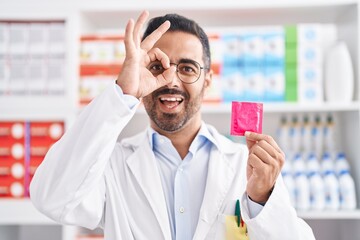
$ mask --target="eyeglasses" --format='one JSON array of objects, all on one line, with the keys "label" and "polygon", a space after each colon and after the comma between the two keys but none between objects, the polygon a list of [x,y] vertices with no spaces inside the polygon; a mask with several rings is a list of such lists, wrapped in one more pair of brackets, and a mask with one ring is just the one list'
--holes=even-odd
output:
[{"label": "eyeglasses", "polygon": [[[195,83],[200,77],[202,68],[203,69],[205,69],[205,67],[201,67],[199,63],[193,60],[187,59],[183,59],[178,63],[170,63],[170,65],[175,65],[178,78],[184,83],[186,84],[190,84]],[[155,77],[163,73],[165,69],[163,67],[160,61],[154,61],[149,64],[148,69]]]}]

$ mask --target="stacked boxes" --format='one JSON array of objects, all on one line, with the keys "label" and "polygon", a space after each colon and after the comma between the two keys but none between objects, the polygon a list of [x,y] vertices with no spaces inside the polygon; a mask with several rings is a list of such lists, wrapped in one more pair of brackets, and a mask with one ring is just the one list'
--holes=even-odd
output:
[{"label": "stacked boxes", "polygon": [[24,180],[25,182],[25,124],[22,122],[2,122],[0,125],[0,197],[23,197],[25,193]]},{"label": "stacked boxes", "polygon": [[51,145],[57,141],[62,135],[64,130],[64,126],[63,122],[0,122],[0,197],[21,197],[28,196],[29,189],[29,184],[36,169],[42,161]]},{"label": "stacked boxes", "polygon": [[[216,55],[216,59],[220,59],[220,87],[217,88],[222,101],[226,102],[235,101],[253,101],[274,102],[285,101],[290,102],[313,103],[318,103],[323,101],[323,73],[324,59],[323,52],[337,40],[336,26],[331,24],[301,24],[290,26],[246,27],[229,30],[217,31],[220,41],[215,44],[211,43],[211,49],[220,47],[222,56]],[[212,52],[220,52],[213,49]]]},{"label": "stacked boxes", "polygon": [[65,23],[62,21],[2,21],[0,24],[0,95],[55,95],[64,94],[65,84]]},{"label": "stacked boxes", "polygon": [[[285,78],[284,73],[285,52],[284,47],[284,30],[280,27],[254,27],[252,28],[243,28],[236,31],[226,31],[219,34],[222,44],[222,54],[220,62],[221,64],[220,71],[221,85],[218,89],[222,101],[226,102],[230,102],[235,100],[240,101],[244,100],[249,101],[284,101]],[[213,45],[211,41],[211,48],[218,48],[220,44]]]},{"label": "stacked boxes", "polygon": [[287,26],[285,29],[285,76],[286,82],[285,87],[286,85],[285,96],[285,101],[290,102],[296,102],[297,100],[297,44],[297,30],[296,26]]},{"label": "stacked boxes", "polygon": [[120,71],[120,69],[125,57],[125,52],[124,37],[122,36],[109,35],[105,36],[101,35],[89,35],[81,37],[80,56],[81,63],[80,68],[80,104],[84,105],[88,103],[104,89],[108,84],[116,79]]},{"label": "stacked boxes", "polygon": [[318,103],[324,101],[323,90],[323,51],[322,40],[323,36],[322,27],[320,24],[300,24],[297,29],[298,31],[297,38],[298,36],[298,55],[297,53],[298,60],[297,64],[298,70],[297,72],[298,76],[298,101],[304,103]]}]

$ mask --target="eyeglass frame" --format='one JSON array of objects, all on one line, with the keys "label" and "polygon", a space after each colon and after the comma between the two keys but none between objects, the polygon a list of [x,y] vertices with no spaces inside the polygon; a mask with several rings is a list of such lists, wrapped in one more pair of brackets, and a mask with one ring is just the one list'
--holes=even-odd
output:
[{"label": "eyeglass frame", "polygon": [[[209,69],[208,67],[202,66],[197,61],[190,59],[182,59],[178,62],[180,63],[176,63],[170,62],[170,65],[174,65],[176,66],[176,70],[177,76],[181,82],[183,82],[185,84],[192,84],[196,82],[200,79],[201,74],[201,70]],[[197,79],[191,82],[186,82],[180,78],[182,77],[179,76],[179,72],[178,68],[179,64],[185,64],[183,63],[188,63],[193,64],[199,67],[200,71],[199,75],[198,75]],[[160,61],[159,62],[160,64]]]}]

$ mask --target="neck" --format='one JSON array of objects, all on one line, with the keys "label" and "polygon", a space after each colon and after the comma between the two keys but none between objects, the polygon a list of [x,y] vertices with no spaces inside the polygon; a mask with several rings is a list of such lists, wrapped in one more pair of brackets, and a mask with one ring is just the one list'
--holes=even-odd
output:
[{"label": "neck", "polygon": [[201,119],[192,119],[194,120],[190,121],[184,126],[179,130],[175,132],[170,132],[164,131],[158,128],[159,127],[151,126],[162,135],[163,135],[170,139],[173,145],[179,154],[182,160],[183,159],[184,159],[188,152],[191,144],[200,129],[201,125]]}]

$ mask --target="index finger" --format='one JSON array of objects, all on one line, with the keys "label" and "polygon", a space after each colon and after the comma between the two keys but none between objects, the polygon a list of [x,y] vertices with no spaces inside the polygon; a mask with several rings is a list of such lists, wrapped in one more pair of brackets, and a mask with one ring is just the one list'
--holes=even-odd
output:
[{"label": "index finger", "polygon": [[267,142],[272,146],[279,152],[281,153],[282,151],[274,139],[269,135],[263,134],[247,131],[245,133],[246,140],[248,140],[256,142],[263,140]]},{"label": "index finger", "polygon": [[145,50],[145,51],[149,51],[161,37],[170,27],[170,20],[169,22],[168,20],[163,23],[155,30],[141,42],[141,48]]}]

